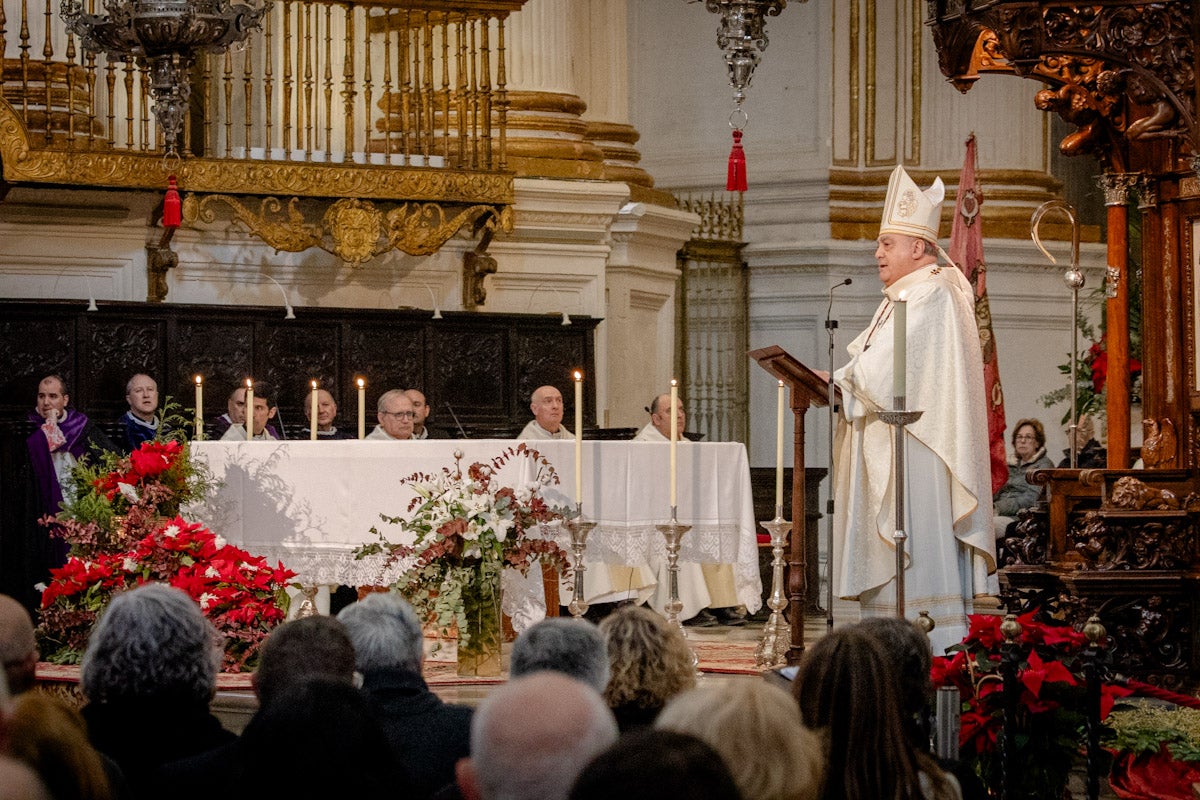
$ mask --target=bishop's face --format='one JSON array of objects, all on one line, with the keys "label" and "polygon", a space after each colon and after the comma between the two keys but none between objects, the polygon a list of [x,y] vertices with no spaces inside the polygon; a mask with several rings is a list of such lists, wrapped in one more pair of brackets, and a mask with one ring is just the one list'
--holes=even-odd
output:
[{"label": "bishop's face", "polygon": [[918,238],[892,233],[885,233],[878,237],[876,250],[874,256],[877,262],[879,277],[884,286],[888,287],[901,278],[915,271],[930,261],[924,254],[924,242]]}]

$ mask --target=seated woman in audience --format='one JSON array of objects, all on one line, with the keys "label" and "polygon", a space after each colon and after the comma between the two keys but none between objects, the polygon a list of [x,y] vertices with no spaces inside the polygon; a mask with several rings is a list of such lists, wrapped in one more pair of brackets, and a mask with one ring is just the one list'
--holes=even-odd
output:
[{"label": "seated woman in audience", "polygon": [[962,800],[957,780],[945,774],[929,755],[914,748],[905,731],[902,707],[885,653],[869,634],[852,626],[829,633],[808,649],[792,687],[805,725],[822,732],[826,738],[828,760],[823,798],[843,800],[877,800],[884,797],[899,800]]},{"label": "seated woman in audience", "polygon": [[569,796],[569,800],[662,800],[666,798],[686,798],[690,800],[743,800],[723,759],[712,747],[694,736],[674,731],[644,728],[621,737],[616,743],[596,757],[580,774]]},{"label": "seated woman in audience", "polygon": [[604,619],[599,626],[605,638],[610,667],[610,678],[603,695],[617,720],[621,732],[650,725],[670,698],[695,686],[695,671],[690,650],[681,632],[669,625],[662,616],[645,607],[629,606],[620,609]]},{"label": "seated woman in audience", "polygon": [[[880,645],[891,666],[891,674],[897,688],[897,699],[901,707],[904,727],[914,748],[927,753],[930,749],[930,707],[934,692],[931,678],[932,654],[928,636],[912,621],[891,616],[866,618],[855,626],[869,635]],[[986,800],[987,794],[979,778],[970,767],[957,760],[950,761],[938,759],[939,766],[958,780],[964,800]]]},{"label": "seated woman in audience", "polygon": [[8,722],[9,754],[23,761],[35,770],[55,800],[109,800],[119,795],[110,788],[110,779],[101,756],[89,743],[83,720],[77,711],[57,698],[41,692],[29,691],[16,698],[14,711]]},{"label": "seated woman in audience", "polygon": [[1014,427],[1012,441],[1014,454],[1008,465],[1008,480],[993,496],[994,529],[997,539],[1002,539],[1020,511],[1031,507],[1037,502],[1041,488],[1031,484],[1026,479],[1027,471],[1034,469],[1048,469],[1054,466],[1045,449],[1045,434],[1043,424],[1035,419],[1021,419]]},{"label": "seated woman in audience", "polygon": [[793,701],[784,690],[761,681],[739,681],[728,686],[699,688],[682,694],[671,700],[659,715],[654,727],[688,733],[700,738],[719,752],[728,766],[744,800],[816,800],[820,799],[824,764],[823,746],[818,736],[802,724]]},{"label": "seated woman in audience", "polygon": [[170,795],[151,786],[154,773],[162,764],[217,747],[235,739],[209,711],[221,655],[218,633],[201,612],[196,602],[179,590],[163,584],[150,584],[116,595],[93,630],[81,664],[81,690],[88,703],[82,708],[92,743],[102,753],[117,761],[134,797],[151,798]]}]

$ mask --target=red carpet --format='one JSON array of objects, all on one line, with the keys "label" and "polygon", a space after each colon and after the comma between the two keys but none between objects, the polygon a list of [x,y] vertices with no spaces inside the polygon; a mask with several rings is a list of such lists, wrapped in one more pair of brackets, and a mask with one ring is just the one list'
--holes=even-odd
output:
[{"label": "red carpet", "polygon": [[[744,675],[758,675],[762,671],[754,665],[755,641],[714,642],[710,641],[690,641],[700,660],[699,669],[705,673]],[[442,661],[425,661],[425,679],[430,686],[483,685],[500,683],[507,679],[507,674],[497,678],[461,678],[457,676],[455,663]],[[76,684],[79,680],[79,668],[75,666],[63,666],[40,662],[37,672],[39,683],[60,684]],[[218,691],[251,692],[250,673],[224,673],[218,676]]]}]

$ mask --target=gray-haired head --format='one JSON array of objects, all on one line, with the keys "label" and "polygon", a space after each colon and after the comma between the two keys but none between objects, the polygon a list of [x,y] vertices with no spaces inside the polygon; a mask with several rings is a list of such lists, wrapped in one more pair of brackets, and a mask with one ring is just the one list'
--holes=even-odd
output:
[{"label": "gray-haired head", "polygon": [[608,682],[610,669],[605,641],[597,626],[590,622],[568,618],[547,618],[532,626],[520,634],[513,646],[510,662],[510,674],[515,677],[540,671],[559,672],[589,685],[602,694]]},{"label": "gray-haired head", "polygon": [[383,669],[403,669],[421,675],[423,658],[423,635],[420,622],[410,604],[397,595],[389,593],[374,593],[342,610],[338,615],[354,646],[358,670],[364,674]]},{"label": "gray-haired head", "polygon": [[172,701],[194,701],[207,704],[214,692],[221,655],[219,634],[202,613],[196,602],[182,591],[167,585],[153,583],[116,595],[92,631],[81,665],[81,687],[84,695],[93,703],[125,699],[158,699]]},{"label": "gray-haired head", "polygon": [[616,741],[618,733],[616,722],[600,696],[585,684],[560,674],[542,672],[514,679],[494,690],[478,708],[471,723],[470,758],[459,767],[459,780],[472,785],[482,800],[566,800],[578,774],[597,754]]}]

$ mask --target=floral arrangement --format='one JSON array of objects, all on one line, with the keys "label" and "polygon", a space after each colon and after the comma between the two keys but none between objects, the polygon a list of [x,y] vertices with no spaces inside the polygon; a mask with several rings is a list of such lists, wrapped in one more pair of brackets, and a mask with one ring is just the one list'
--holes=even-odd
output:
[{"label": "floral arrangement", "polygon": [[1113,712],[1107,721],[1110,731],[1109,746],[1116,755],[1109,784],[1118,798],[1159,798],[1170,800],[1195,797],[1192,786],[1200,781],[1200,708],[1166,708],[1158,700],[1148,704],[1134,701]]},{"label": "floral arrangement", "polygon": [[47,659],[59,663],[78,663],[95,619],[115,594],[148,582],[162,582],[177,587],[196,600],[207,617],[225,637],[223,669],[233,672],[249,668],[260,644],[273,627],[283,621],[287,607],[285,584],[295,574],[281,566],[271,567],[265,560],[231,545],[205,527],[176,517],[160,524],[126,551],[100,552],[89,558],[73,555],[63,567],[51,571],[52,580],[42,594],[41,630],[43,643],[52,646]]},{"label": "floral arrangement", "polygon": [[[1060,799],[1076,756],[1085,740],[1085,686],[1082,655],[1087,640],[1070,626],[1038,622],[1033,611],[1017,618],[1023,628],[1018,642],[1024,654],[1017,669],[1021,690],[1018,702],[1018,729],[1015,762],[1021,765],[1019,797]],[[954,654],[934,658],[932,680],[935,687],[957,686],[962,700],[960,739],[960,760],[972,766],[987,786],[1001,785],[1001,766],[997,740],[1003,725],[1004,700],[1001,672],[1002,618],[996,615],[971,615],[969,632],[962,642],[948,649]],[[1116,698],[1126,696],[1131,691],[1112,684],[1101,685],[1101,720],[1107,717]]]},{"label": "floral arrangement", "polygon": [[[357,558],[385,553],[384,569],[399,562],[405,570],[394,586],[445,636],[457,627],[459,652],[491,643],[473,642],[471,638],[488,635],[479,621],[499,624],[498,589],[502,568],[511,567],[525,573],[534,564],[545,560],[563,571],[569,570],[566,554],[554,541],[531,535],[535,527],[563,519],[563,513],[547,504],[540,495],[543,487],[560,481],[552,465],[538,451],[523,443],[506,449],[489,462],[475,462],[463,469],[463,452],[454,450],[454,467],[443,467],[439,474],[415,473],[400,481],[416,492],[403,517],[381,516],[382,520],[412,535],[413,545],[390,543],[377,527],[371,529],[380,541],[358,549]],[[518,487],[501,485],[497,478],[498,470],[520,458],[533,465],[534,479]]]},{"label": "floral arrangement", "polygon": [[[1106,408],[1106,390],[1108,374],[1107,343],[1107,333],[1102,319],[1099,335],[1082,312],[1077,319],[1077,329],[1090,343],[1086,349],[1076,354],[1076,391],[1079,415],[1103,415]],[[1133,399],[1141,396],[1140,325],[1140,314],[1137,328],[1133,329],[1134,316],[1131,311],[1130,348],[1130,377]],[[1063,402],[1067,403],[1067,410],[1062,420],[1063,424],[1070,423],[1070,387],[1061,387],[1041,396],[1038,401],[1048,408]],[[1059,372],[1069,379],[1073,367],[1069,362],[1058,365]]]},{"label": "floral arrangement", "polygon": [[43,590],[39,636],[44,657],[56,663],[78,663],[93,623],[115,593],[152,581],[169,583],[191,595],[225,638],[224,668],[231,671],[252,668],[259,645],[273,626],[282,621],[287,610],[286,582],[295,575],[278,564],[274,569],[263,560],[231,545],[202,526],[179,517],[180,507],[205,496],[213,482],[209,472],[189,458],[189,448],[181,433],[145,442],[129,455],[107,454],[94,464],[82,462],[73,470],[70,497],[57,516],[42,518],[51,535],[66,540],[70,547],[67,564],[51,571],[51,581]]}]

